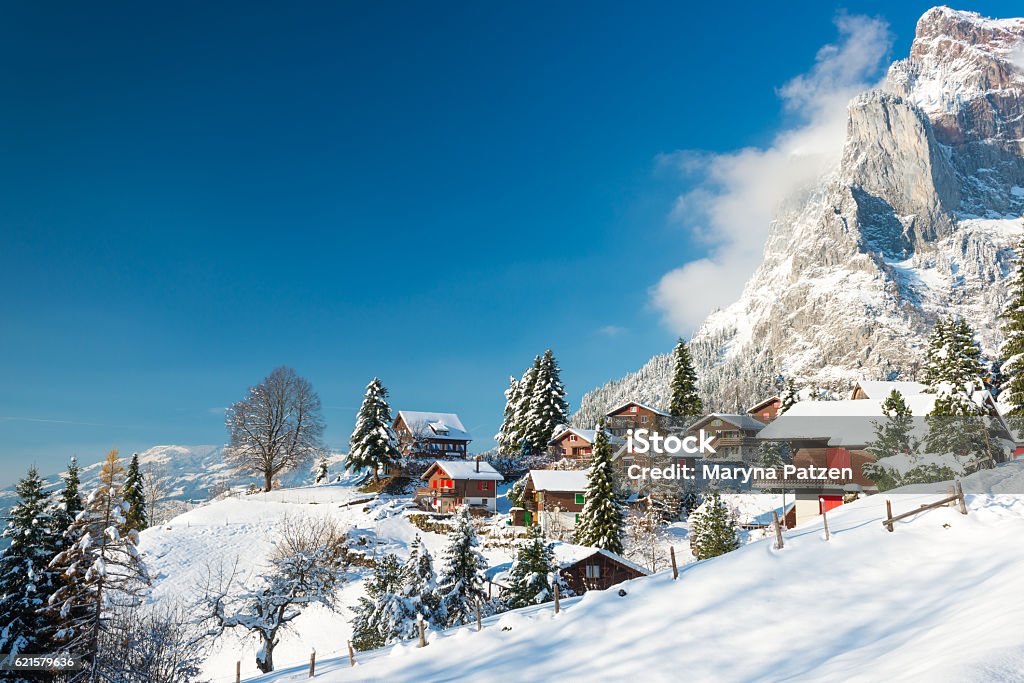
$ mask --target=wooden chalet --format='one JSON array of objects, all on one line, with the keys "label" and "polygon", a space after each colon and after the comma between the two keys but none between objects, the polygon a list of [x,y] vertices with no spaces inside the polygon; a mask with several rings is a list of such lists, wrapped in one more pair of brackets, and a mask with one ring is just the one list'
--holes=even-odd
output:
[{"label": "wooden chalet", "polygon": [[707,435],[712,435],[711,445],[716,452],[702,457],[707,460],[734,462],[755,462],[761,445],[757,438],[760,431],[765,427],[765,423],[747,414],[712,413],[695,422],[687,432],[697,435],[702,429]]},{"label": "wooden chalet", "polygon": [[[596,430],[590,429],[579,429],[572,427],[565,427],[557,431],[549,443],[549,447],[564,458],[582,462],[589,461],[593,453],[593,446],[596,435]],[[614,447],[624,443],[623,439],[612,434],[608,433],[609,441]]]},{"label": "wooden chalet", "polygon": [[770,422],[777,417],[781,408],[781,398],[778,396],[772,396],[749,408],[746,414],[764,423]]},{"label": "wooden chalet", "polygon": [[644,428],[654,431],[663,430],[671,417],[669,413],[635,401],[630,401],[611,410],[606,413],[606,427],[610,433],[618,437],[624,437],[629,429],[639,429]]},{"label": "wooden chalet", "polygon": [[531,470],[527,476],[523,497],[523,507],[518,510],[513,510],[513,526],[531,526],[538,523],[548,536],[575,529],[584,506],[588,474],[588,470]]},{"label": "wooden chalet", "polygon": [[576,594],[580,595],[590,590],[603,590],[626,581],[649,575],[645,568],[630,561],[615,553],[605,550],[579,546],[563,545],[556,547],[555,552],[561,575],[570,589]]},{"label": "wooden chalet", "polygon": [[398,412],[392,424],[392,429],[398,441],[400,453],[405,457],[440,458],[467,458],[468,445],[473,440],[456,413],[409,411],[402,410]]},{"label": "wooden chalet", "polygon": [[425,471],[421,478],[427,482],[427,486],[415,489],[416,500],[436,511],[449,513],[453,512],[463,505],[484,509],[490,512],[496,512],[497,486],[505,478],[488,463],[477,459],[473,461],[460,460],[454,461],[437,460]]}]

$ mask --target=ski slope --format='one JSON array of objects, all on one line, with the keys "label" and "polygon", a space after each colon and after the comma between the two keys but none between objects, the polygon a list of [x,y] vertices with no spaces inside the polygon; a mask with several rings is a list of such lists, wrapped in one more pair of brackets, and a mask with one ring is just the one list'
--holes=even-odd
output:
[{"label": "ski slope", "polygon": [[[1024,638],[1019,619],[1024,610],[1024,496],[998,492],[1024,490],[1024,462],[1013,462],[975,476],[969,488],[985,492],[968,496],[969,516],[952,507],[932,510],[897,524],[894,534],[882,529],[886,496],[892,499],[896,514],[938,499],[934,494],[904,493],[873,496],[830,512],[832,539],[826,543],[820,520],[786,533],[784,550],[775,550],[770,540],[755,542],[725,556],[686,566],[675,583],[668,572],[624,584],[627,595],[621,598],[615,588],[568,601],[556,617],[549,605],[491,617],[482,633],[465,627],[434,635],[427,649],[408,644],[357,655],[359,664],[351,669],[346,657],[319,657],[316,682],[362,681],[549,680],[621,681],[638,678],[656,681],[1024,681]],[[259,683],[287,683],[307,680],[307,663],[253,679]]]}]

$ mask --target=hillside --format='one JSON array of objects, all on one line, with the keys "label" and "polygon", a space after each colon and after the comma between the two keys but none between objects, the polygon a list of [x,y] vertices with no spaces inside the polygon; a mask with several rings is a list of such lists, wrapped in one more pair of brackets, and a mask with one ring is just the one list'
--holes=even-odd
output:
[{"label": "hillside", "polygon": [[[773,381],[780,373],[808,383],[844,388],[859,378],[914,377],[923,356],[924,340],[937,315],[953,313],[971,321],[988,358],[995,358],[1002,340],[996,321],[1007,300],[1007,283],[1016,246],[1024,235],[1024,37],[1024,19],[989,19],[976,14],[937,6],[921,16],[909,56],[893,63],[880,87],[857,96],[849,103],[842,152],[833,169],[796,197],[779,197],[780,210],[769,230],[762,261],[736,302],[710,314],[691,336],[691,350],[708,408],[733,411],[773,393]],[[632,399],[664,405],[669,369],[660,355],[638,372],[591,392],[582,400],[578,422],[589,423],[611,406]]]},{"label": "hillside", "polygon": [[[831,541],[825,542],[820,520],[788,532],[781,552],[766,539],[712,560],[687,566],[675,583],[668,571],[623,585],[625,597],[612,590],[592,593],[570,601],[557,617],[548,606],[492,617],[481,634],[467,627],[434,635],[427,649],[401,646],[360,655],[354,670],[343,656],[320,661],[316,680],[325,683],[360,680],[449,681],[464,677],[467,665],[480,680],[575,680],[620,681],[638,677],[660,681],[1004,681],[1019,680],[1024,666],[1024,649],[1017,616],[1024,608],[1019,572],[1024,563],[1024,547],[1018,542],[1024,531],[1024,462],[1014,462],[969,478],[968,490],[986,491],[968,496],[968,517],[949,507],[930,511],[899,524],[891,535],[882,528],[886,496],[872,496],[830,512]],[[890,493],[898,512],[937,499],[934,494]],[[282,683],[307,679],[304,665],[255,679],[260,683]]]}]

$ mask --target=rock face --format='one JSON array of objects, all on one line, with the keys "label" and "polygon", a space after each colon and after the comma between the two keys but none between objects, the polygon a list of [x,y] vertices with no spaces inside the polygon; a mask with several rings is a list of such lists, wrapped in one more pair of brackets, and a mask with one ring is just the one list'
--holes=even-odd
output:
[{"label": "rock face", "polygon": [[[1024,19],[995,20],[939,6],[921,16],[909,57],[892,64],[882,87],[856,97],[850,104],[844,152],[837,168],[817,185],[798,208],[778,216],[771,226],[762,262],[737,302],[710,315],[694,334],[690,346],[711,409],[736,410],[772,392],[779,373],[807,383],[840,389],[861,378],[915,377],[929,328],[939,314],[962,314],[977,329],[984,351],[994,358],[1001,340],[996,319],[1006,300],[1015,247],[1024,232]],[[589,424],[610,405],[632,399],[661,404],[667,401],[670,363],[660,355],[639,372],[585,395],[577,420]]]}]

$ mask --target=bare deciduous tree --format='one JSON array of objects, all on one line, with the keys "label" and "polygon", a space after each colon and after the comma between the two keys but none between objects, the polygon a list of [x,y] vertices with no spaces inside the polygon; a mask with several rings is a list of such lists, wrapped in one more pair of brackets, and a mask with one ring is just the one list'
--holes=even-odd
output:
[{"label": "bare deciduous tree", "polygon": [[170,494],[170,479],[165,465],[150,462],[145,466],[142,479],[145,504],[151,526],[156,526],[163,523],[167,518],[165,501]]},{"label": "bare deciduous tree", "polygon": [[228,408],[226,425],[230,435],[230,443],[225,454],[225,460],[238,471],[258,472],[264,479],[264,491],[271,491],[275,476],[309,462],[322,447],[321,438],[324,430],[320,400],[309,381],[298,376],[290,367],[278,367],[259,384],[249,389],[249,396]]}]

